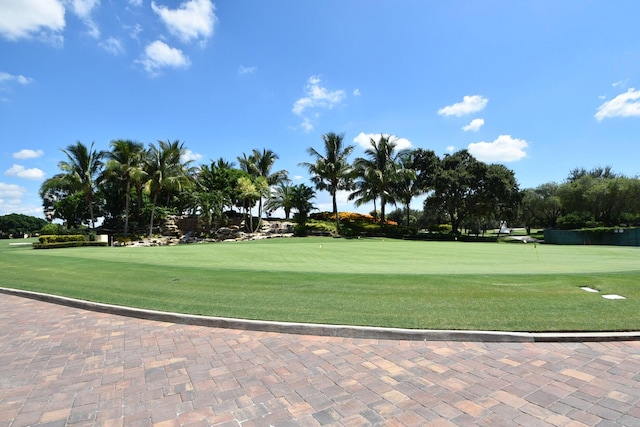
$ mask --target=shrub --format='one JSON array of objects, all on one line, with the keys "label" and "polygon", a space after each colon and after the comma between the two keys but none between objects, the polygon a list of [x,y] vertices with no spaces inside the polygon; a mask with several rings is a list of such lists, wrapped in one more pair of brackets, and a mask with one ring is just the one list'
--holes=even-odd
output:
[{"label": "shrub", "polygon": [[428,231],[433,232],[447,233],[452,231],[452,227],[451,224],[433,224],[428,227]]},{"label": "shrub", "polygon": [[41,244],[50,244],[72,242],[86,242],[89,240],[86,235],[80,234],[74,235],[45,235],[40,237],[39,240]]},{"label": "shrub", "polygon": [[558,218],[557,224],[559,229],[567,230],[583,228],[591,221],[594,219],[587,213],[569,213]]},{"label": "shrub", "polygon": [[40,235],[53,235],[60,234],[60,231],[61,227],[59,224],[51,223],[43,226],[40,231]]}]

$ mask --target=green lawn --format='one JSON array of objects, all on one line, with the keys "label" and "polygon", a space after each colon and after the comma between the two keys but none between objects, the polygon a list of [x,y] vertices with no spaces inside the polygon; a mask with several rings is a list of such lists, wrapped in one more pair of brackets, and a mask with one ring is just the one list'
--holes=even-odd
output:
[{"label": "green lawn", "polygon": [[[531,245],[527,244],[398,241],[389,239],[361,239],[299,238],[247,242],[143,248],[78,248],[40,250],[8,245],[19,241],[0,240],[0,286],[37,291],[102,302],[186,313],[255,319],[437,329],[467,329],[531,331],[640,330],[640,248],[628,247]],[[606,300],[601,294],[625,295],[626,300]],[[600,294],[584,292],[582,286],[598,289]]]}]

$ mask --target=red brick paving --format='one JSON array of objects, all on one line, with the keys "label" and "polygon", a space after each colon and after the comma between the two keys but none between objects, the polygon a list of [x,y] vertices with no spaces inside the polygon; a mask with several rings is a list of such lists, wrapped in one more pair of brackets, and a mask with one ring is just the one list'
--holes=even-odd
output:
[{"label": "red brick paving", "polygon": [[372,340],[295,335],[210,328],[136,319],[89,311],[7,295],[0,295],[0,427],[41,426],[326,426],[472,426],[615,426],[640,426],[640,342],[562,343],[487,343]]}]

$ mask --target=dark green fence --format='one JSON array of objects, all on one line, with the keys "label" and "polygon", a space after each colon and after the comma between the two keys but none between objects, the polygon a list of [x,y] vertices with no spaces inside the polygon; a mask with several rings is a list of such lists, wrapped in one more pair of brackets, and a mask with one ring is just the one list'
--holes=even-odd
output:
[{"label": "dark green fence", "polygon": [[618,228],[620,229],[608,230],[544,230],[544,242],[554,244],[577,245],[605,245],[628,246],[640,246],[640,228]]}]

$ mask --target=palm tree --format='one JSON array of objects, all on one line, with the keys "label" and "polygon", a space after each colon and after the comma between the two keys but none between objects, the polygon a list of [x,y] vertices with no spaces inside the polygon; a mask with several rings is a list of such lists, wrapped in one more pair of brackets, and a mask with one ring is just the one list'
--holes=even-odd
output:
[{"label": "palm tree", "polygon": [[372,202],[374,207],[373,211],[374,217],[377,220],[378,219],[377,202],[379,187],[377,180],[377,176],[374,170],[366,164],[360,163],[355,165],[353,174],[356,179],[355,184],[355,191],[348,195],[348,201],[354,201],[355,207],[359,207],[368,203]]},{"label": "palm tree", "polygon": [[125,214],[124,235],[128,234],[129,217],[131,193],[131,183],[143,181],[145,174],[143,166],[145,150],[142,143],[135,142],[128,140],[116,140],[111,142],[112,150],[107,155],[108,159],[107,166],[107,175],[110,175],[117,179],[125,182]]},{"label": "palm tree", "polygon": [[315,208],[311,200],[315,197],[315,193],[314,189],[304,184],[299,184],[291,187],[291,191],[292,207],[297,211],[296,218],[299,224],[304,226],[309,213]]},{"label": "palm tree", "polygon": [[399,164],[399,168],[396,172],[396,176],[392,185],[392,192],[397,200],[403,203],[406,209],[406,225],[410,226],[410,204],[413,197],[420,195],[425,191],[418,185],[416,171],[412,168],[413,160],[412,153],[407,151],[402,155],[398,156]]},{"label": "palm tree", "polygon": [[245,210],[245,214],[248,216],[249,222],[248,230],[252,233],[256,231],[253,226],[253,221],[252,208],[257,200],[268,194],[269,189],[266,178],[262,177],[252,178],[249,175],[244,177],[240,177],[237,182],[237,192]]},{"label": "palm tree", "polygon": [[58,166],[63,171],[62,178],[66,183],[66,187],[82,193],[88,207],[90,219],[93,228],[95,228],[94,201],[95,191],[103,164],[102,160],[105,156],[105,151],[95,151],[93,142],[89,148],[78,140],[75,144],[69,145],[66,149],[60,150],[67,156],[67,160],[59,162]]},{"label": "palm tree", "polygon": [[365,155],[369,158],[357,158],[354,163],[355,169],[357,173],[361,173],[360,178],[364,180],[370,180],[376,189],[371,191],[371,194],[376,194],[380,199],[380,221],[385,222],[385,208],[387,203],[395,203],[395,199],[392,191],[392,187],[396,174],[398,168],[397,161],[398,156],[403,155],[404,151],[396,154],[395,150],[397,143],[391,139],[390,135],[381,134],[379,140],[370,139],[371,148],[365,149]]},{"label": "palm tree", "polygon": [[[264,177],[269,188],[280,183],[288,181],[288,171],[282,170],[272,172],[273,165],[279,156],[271,150],[263,149],[261,153],[258,149],[253,149],[252,153],[249,157],[244,152],[242,157],[238,157],[238,161],[242,169],[255,178]],[[262,219],[263,196],[259,196],[258,218]]]},{"label": "palm tree", "polygon": [[272,192],[269,200],[265,204],[265,208],[268,210],[276,210],[282,208],[284,211],[286,220],[290,219],[290,213],[293,207],[293,188],[288,182],[284,182],[277,185]]},{"label": "palm tree", "polygon": [[158,141],[158,146],[151,144],[147,152],[146,165],[147,180],[145,184],[145,190],[152,196],[152,206],[149,230],[149,237],[153,236],[152,235],[155,211],[157,204],[158,197],[163,190],[181,190],[190,185],[190,179],[188,167],[189,162],[182,162],[181,157],[186,151],[184,144],[177,140],[172,142],[168,141]]},{"label": "palm tree", "polygon": [[343,140],[345,134],[338,134],[331,132],[322,135],[324,146],[324,154],[311,147],[307,148],[307,153],[316,159],[314,163],[306,162],[300,163],[300,166],[306,167],[312,176],[311,180],[319,191],[327,190],[331,194],[333,206],[333,213],[336,219],[336,225],[338,232],[340,227],[337,203],[337,191],[342,190],[348,190],[352,189],[351,166],[347,160],[348,156],[353,152],[354,146],[344,146]]}]

